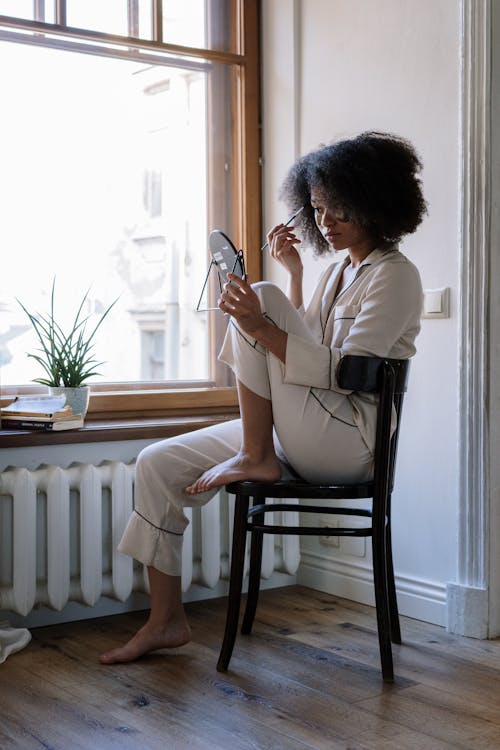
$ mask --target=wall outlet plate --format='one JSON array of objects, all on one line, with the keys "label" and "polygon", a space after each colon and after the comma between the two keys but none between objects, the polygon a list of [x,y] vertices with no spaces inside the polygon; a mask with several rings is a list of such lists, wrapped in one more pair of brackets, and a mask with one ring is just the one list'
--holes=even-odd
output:
[{"label": "wall outlet plate", "polygon": [[[320,544],[333,547],[340,548],[340,537],[336,536],[325,536],[327,535],[319,537]],[[323,521],[320,523],[320,527],[327,529],[331,528],[332,530],[338,527],[338,521]]]}]

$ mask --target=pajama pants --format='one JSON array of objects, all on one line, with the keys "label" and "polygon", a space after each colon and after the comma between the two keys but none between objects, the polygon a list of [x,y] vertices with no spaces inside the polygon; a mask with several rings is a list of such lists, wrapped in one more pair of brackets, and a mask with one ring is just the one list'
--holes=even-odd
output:
[{"label": "pajama pants", "polygon": [[[283,383],[283,363],[239,329],[231,318],[219,359],[230,365],[239,381],[252,391],[272,402],[276,452],[282,464],[282,478],[294,473],[309,481],[318,483],[363,481],[371,478],[373,471],[373,454],[354,422],[352,406],[348,396],[334,391]],[[205,505],[216,493],[218,488],[192,497],[183,490],[205,471],[235,455],[241,446],[241,420],[237,419],[155,443],[142,450],[137,459],[135,493],[135,509],[128,523],[118,549],[147,565],[173,576],[181,575],[182,537],[188,522],[183,508]],[[311,338],[311,333],[300,315],[287,298],[277,287],[267,282],[261,282],[252,286],[259,296],[264,316],[280,328],[304,338]]]}]

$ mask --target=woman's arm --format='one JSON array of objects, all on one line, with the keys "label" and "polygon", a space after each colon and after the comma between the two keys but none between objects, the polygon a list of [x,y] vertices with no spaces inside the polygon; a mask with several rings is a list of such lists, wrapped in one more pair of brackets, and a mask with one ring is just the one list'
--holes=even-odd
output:
[{"label": "woman's arm", "polygon": [[[268,321],[262,314],[259,299],[248,282],[232,274],[227,274],[233,283],[226,285],[219,306],[224,311],[230,314],[237,322],[240,328],[253,337],[285,364],[288,334]],[[300,241],[293,232],[294,227],[281,224],[273,228],[267,236],[271,256],[289,272],[288,297],[296,309],[303,307],[303,266],[301,258],[296,246]]]},{"label": "woman's arm", "polygon": [[[381,263],[369,283],[358,310],[343,339],[334,341],[333,345],[324,344],[288,333],[269,322],[262,314],[259,298],[248,283],[233,275],[228,275],[236,285],[227,285],[220,304],[221,309],[230,314],[237,322],[240,328],[254,338],[284,363],[284,380],[288,383],[342,391],[337,385],[335,375],[338,362],[344,353],[378,356],[389,356],[394,344],[407,332],[412,341],[418,330],[422,300],[422,290],[418,272],[411,263]],[[411,356],[415,351],[412,343],[408,348],[407,356]]]},{"label": "woman's arm", "polygon": [[297,310],[303,305],[303,294],[302,290],[303,276],[303,264],[299,253],[296,247],[301,241],[296,236],[293,231],[294,227],[281,224],[275,227],[268,233],[267,237],[271,256],[285,268],[289,272],[288,293],[288,297]]},{"label": "woman's arm", "polygon": [[418,272],[411,263],[381,263],[371,279],[355,316],[343,339],[334,341],[331,346],[313,341],[307,341],[293,334],[288,334],[284,380],[288,383],[342,391],[336,383],[336,369],[341,356],[345,354],[355,354],[373,356],[389,356],[395,344],[403,337],[407,337],[406,356],[411,356],[414,352],[413,340],[419,328],[422,300],[422,289]]},{"label": "woman's arm", "polygon": [[224,292],[219,303],[220,309],[229,314],[235,319],[241,329],[255,339],[284,363],[285,362],[288,333],[268,321],[264,316],[262,312],[259,298],[247,281],[233,274],[227,274],[232,283],[226,284]]},{"label": "woman's arm", "polygon": [[296,309],[300,309],[303,305],[303,274],[301,269],[300,273],[289,277],[288,287],[287,294],[290,301]]}]

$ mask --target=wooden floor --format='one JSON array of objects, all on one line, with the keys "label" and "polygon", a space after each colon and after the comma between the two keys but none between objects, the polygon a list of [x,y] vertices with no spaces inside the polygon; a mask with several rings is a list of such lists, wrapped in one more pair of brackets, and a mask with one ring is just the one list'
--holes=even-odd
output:
[{"label": "wooden floor", "polygon": [[218,674],[215,668],[224,620],[224,599],[187,605],[193,632],[193,643],[174,652],[158,652],[135,664],[105,667],[96,662],[97,653],[122,642],[145,619],[142,612],[33,630],[32,644],[0,665],[0,750],[181,750],[305,750],[309,748],[356,750],[487,750],[500,749],[500,641],[478,641],[450,635],[442,629],[402,617],[404,645],[395,647],[396,682],[385,686],[380,677],[374,610],[307,589],[296,587],[263,592],[253,636],[239,636],[228,674]]}]

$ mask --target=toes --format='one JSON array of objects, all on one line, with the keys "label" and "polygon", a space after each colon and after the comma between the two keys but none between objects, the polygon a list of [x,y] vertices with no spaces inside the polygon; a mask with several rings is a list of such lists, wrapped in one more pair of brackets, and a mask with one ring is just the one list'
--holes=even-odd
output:
[{"label": "toes", "polygon": [[103,664],[110,664],[114,663],[114,659],[112,655],[108,653],[106,653],[99,656],[99,662]]},{"label": "toes", "polygon": [[208,490],[211,486],[211,482],[210,478],[205,478],[205,480],[201,477],[191,485],[185,488],[185,492],[189,494],[198,494]]}]

